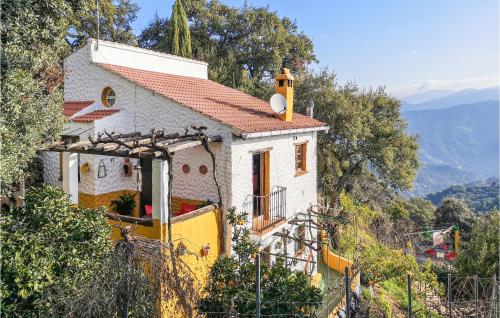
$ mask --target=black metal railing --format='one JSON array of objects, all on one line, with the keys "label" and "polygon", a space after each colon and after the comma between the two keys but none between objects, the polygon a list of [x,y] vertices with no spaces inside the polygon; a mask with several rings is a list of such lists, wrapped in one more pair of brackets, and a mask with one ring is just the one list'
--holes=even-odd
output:
[{"label": "black metal railing", "polygon": [[245,208],[251,215],[252,221],[252,230],[260,232],[270,227],[271,227],[281,221],[286,219],[286,187],[275,186],[269,194],[260,196],[258,195],[250,195],[246,201]]}]

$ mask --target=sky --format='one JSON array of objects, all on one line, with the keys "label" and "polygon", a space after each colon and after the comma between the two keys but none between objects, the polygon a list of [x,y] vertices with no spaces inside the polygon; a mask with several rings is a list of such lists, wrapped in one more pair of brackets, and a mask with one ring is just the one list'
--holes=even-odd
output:
[{"label": "sky", "polygon": [[[384,86],[390,91],[401,96],[429,89],[448,89],[479,88],[499,85],[500,72],[499,51],[500,32],[499,21],[499,0],[415,0],[411,1],[391,0],[364,1],[338,0],[247,0],[248,4],[256,6],[267,6],[281,16],[287,16],[297,21],[300,30],[312,38],[319,64],[311,66],[315,69],[326,67],[336,72],[340,83],[352,80],[364,87],[373,87]],[[137,35],[152,19],[157,12],[160,17],[169,17],[174,0],[136,0],[141,8],[138,18],[133,25],[134,31]],[[229,5],[241,7],[245,0],[219,0]]]}]

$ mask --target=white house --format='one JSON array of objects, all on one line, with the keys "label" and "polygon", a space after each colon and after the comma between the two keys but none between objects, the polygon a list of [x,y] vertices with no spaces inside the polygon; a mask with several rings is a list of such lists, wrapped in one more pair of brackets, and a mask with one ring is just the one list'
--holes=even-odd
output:
[{"label": "white house", "polygon": [[[164,129],[168,132],[182,132],[193,125],[207,127],[206,134],[222,136],[222,142],[210,144],[216,159],[216,169],[221,188],[223,208],[233,207],[249,212],[248,226],[252,227],[254,237],[261,242],[262,248],[271,255],[281,252],[276,250],[284,239],[274,234],[284,232],[307,239],[316,239],[306,230],[288,222],[298,213],[304,213],[312,205],[317,205],[317,133],[327,129],[324,123],[309,117],[293,112],[293,78],[286,69],[276,77],[276,92],[283,95],[287,101],[287,111],[281,115],[276,115],[267,102],[208,80],[207,63],[109,42],[90,40],[87,45],[67,57],[64,62],[64,113],[68,119],[61,137],[65,140],[84,140],[103,131],[122,133],[140,132],[146,133],[153,129]],[[94,155],[46,152],[42,154],[44,166],[44,181],[49,184],[58,185],[70,194],[73,202],[85,206],[106,205],[123,193],[136,194],[137,207],[132,215],[138,218],[152,217],[147,210],[148,205],[157,210],[163,188],[156,185],[162,181],[161,166],[153,161]],[[175,153],[173,161],[173,196],[180,202],[218,201],[218,196],[212,173],[212,162],[208,153],[200,146]],[[304,260],[316,258],[315,252],[306,248],[299,240],[285,239],[287,254]],[[176,213],[177,205],[168,213]]]}]

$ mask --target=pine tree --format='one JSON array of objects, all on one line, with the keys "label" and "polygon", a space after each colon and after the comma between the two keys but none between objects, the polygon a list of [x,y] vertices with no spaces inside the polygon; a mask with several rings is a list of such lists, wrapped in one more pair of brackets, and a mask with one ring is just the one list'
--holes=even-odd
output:
[{"label": "pine tree", "polygon": [[189,58],[192,56],[191,41],[189,26],[187,19],[186,13],[182,4],[182,0],[176,0],[176,1],[173,7],[172,15],[170,21],[170,37],[169,37],[171,49],[172,54],[180,56]]}]

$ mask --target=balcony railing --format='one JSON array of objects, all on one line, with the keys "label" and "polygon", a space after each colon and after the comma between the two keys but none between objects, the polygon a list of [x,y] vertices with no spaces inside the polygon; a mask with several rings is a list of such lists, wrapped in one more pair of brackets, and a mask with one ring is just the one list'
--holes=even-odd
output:
[{"label": "balcony railing", "polygon": [[261,232],[269,228],[286,219],[286,187],[276,186],[269,194],[261,196],[255,195],[250,195],[245,204],[245,209],[252,215],[252,228],[254,231]]}]

